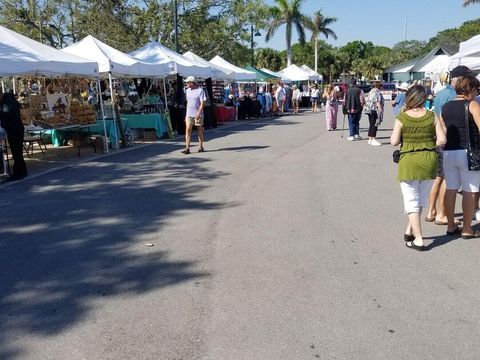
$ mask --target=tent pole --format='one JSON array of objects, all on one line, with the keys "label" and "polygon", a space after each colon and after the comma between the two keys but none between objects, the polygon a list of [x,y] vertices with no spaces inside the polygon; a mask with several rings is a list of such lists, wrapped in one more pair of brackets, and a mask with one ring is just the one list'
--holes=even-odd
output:
[{"label": "tent pole", "polygon": [[12,77],[13,87],[13,93],[16,94],[16,84],[15,77]]},{"label": "tent pole", "polygon": [[2,92],[5,93],[5,87],[4,82],[2,79],[1,84]]},{"label": "tent pole", "polygon": [[112,144],[113,149],[117,150],[118,148],[118,140],[119,140],[117,136],[117,125],[119,120],[121,119],[117,119],[117,115],[115,109],[115,104],[113,92],[113,84],[112,79],[111,72],[109,72],[109,77],[110,95],[112,104],[112,108],[114,116],[114,134],[115,142],[116,143]]},{"label": "tent pole", "polygon": [[108,140],[106,128],[106,120],[103,101],[101,88],[100,81],[99,77],[97,77],[97,92],[99,99],[99,103],[100,105],[103,122],[104,133],[105,139],[104,138],[105,144],[105,151],[107,154],[109,153]]},{"label": "tent pole", "polygon": [[164,106],[166,112],[167,109],[167,101],[166,88],[166,84],[165,75],[163,78],[163,82],[164,98]]}]

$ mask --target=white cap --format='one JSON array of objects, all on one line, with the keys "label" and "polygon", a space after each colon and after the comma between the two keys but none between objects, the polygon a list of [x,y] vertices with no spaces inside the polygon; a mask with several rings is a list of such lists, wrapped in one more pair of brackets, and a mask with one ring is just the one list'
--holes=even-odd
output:
[{"label": "white cap", "polygon": [[404,90],[408,90],[409,86],[409,84],[405,82],[402,82],[398,87],[398,89]]},{"label": "white cap", "polygon": [[191,82],[196,83],[196,78],[193,76],[188,76],[185,80],[186,83]]}]

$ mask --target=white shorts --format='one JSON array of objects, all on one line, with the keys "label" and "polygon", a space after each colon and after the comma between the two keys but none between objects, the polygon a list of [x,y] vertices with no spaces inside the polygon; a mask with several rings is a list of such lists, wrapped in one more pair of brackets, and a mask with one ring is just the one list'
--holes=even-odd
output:
[{"label": "white shorts", "polygon": [[429,194],[433,184],[434,180],[420,180],[400,181],[400,185],[404,201],[404,206],[406,214],[413,213],[419,213],[421,209],[428,206],[428,202]]},{"label": "white shorts", "polygon": [[467,154],[467,150],[460,149],[462,150],[449,150],[443,151],[443,167],[445,175],[446,188],[450,190],[458,190],[460,187],[467,192],[478,192],[480,184],[480,171],[468,171]]}]

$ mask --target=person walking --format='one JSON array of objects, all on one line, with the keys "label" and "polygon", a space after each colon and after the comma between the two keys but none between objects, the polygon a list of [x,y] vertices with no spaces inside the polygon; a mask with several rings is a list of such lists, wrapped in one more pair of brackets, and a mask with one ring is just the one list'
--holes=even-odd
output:
[{"label": "person walking", "polygon": [[395,99],[391,102],[393,115],[395,119],[396,118],[405,104],[405,93],[408,89],[409,85],[405,81],[398,86],[397,90],[397,95]]},{"label": "person walking", "polygon": [[369,119],[368,144],[374,146],[378,146],[383,145],[376,140],[376,136],[378,127],[383,120],[384,110],[384,98],[380,90],[382,83],[380,80],[374,80],[372,88],[368,94],[364,110],[367,115]]},{"label": "person walking", "polygon": [[13,160],[13,170],[11,176],[7,178],[7,181],[16,181],[25,178],[28,174],[26,164],[24,160],[23,153],[24,129],[20,114],[20,106],[13,93],[3,93],[0,88],[0,125],[7,133],[7,138]]},{"label": "person walking", "polygon": [[326,99],[326,121],[327,131],[332,131],[337,128],[337,124],[338,104],[337,93],[334,88],[334,87],[331,83],[325,87],[325,89],[322,97]]},{"label": "person walking", "polygon": [[405,111],[401,112],[396,119],[390,141],[393,146],[401,144],[397,178],[400,184],[404,202],[404,208],[408,218],[408,224],[404,236],[406,247],[420,251],[425,250],[423,240],[420,218],[423,208],[427,206],[428,195],[437,171],[438,162],[435,147],[446,143],[446,137],[442,125],[435,117],[433,112],[425,109],[424,105],[427,97],[426,87],[420,85],[413,85],[406,93]]},{"label": "person walking", "polygon": [[[440,117],[446,130],[447,141],[443,150],[445,179],[446,183],[445,206],[445,211],[448,223],[447,235],[461,234],[462,238],[468,239],[480,237],[480,232],[472,230],[471,224],[476,202],[476,195],[479,191],[480,179],[480,171],[469,171],[467,160],[467,149],[469,144],[472,148],[478,148],[480,144],[480,104],[473,100],[479,93],[480,81],[473,75],[469,74],[457,80],[455,86],[456,98],[443,105]],[[462,188],[463,229],[459,228],[455,223],[454,215],[456,195],[460,187]],[[469,135],[470,144],[467,143],[467,131]],[[466,114],[468,114],[468,129],[466,122]]]},{"label": "person walking", "polygon": [[280,115],[284,113],[286,98],[286,91],[282,83],[279,83],[275,91],[275,95],[277,103],[277,107],[279,111]]},{"label": "person walking", "polygon": [[[433,222],[438,225],[446,225],[448,224],[445,212],[444,202],[446,193],[445,176],[443,166],[443,148],[437,148],[439,162],[437,175],[429,195],[429,204],[428,211],[424,221]],[[434,100],[433,109],[437,117],[440,117],[443,106],[448,102],[456,98],[457,94],[455,90],[455,86],[458,80],[464,76],[470,74],[471,70],[465,66],[456,66],[450,73],[450,82],[446,87],[438,92]]]},{"label": "person walking", "polygon": [[187,85],[186,94],[186,98],[187,102],[185,124],[186,122],[186,146],[182,153],[185,154],[190,154],[190,145],[193,126],[196,126],[197,129],[199,145],[198,152],[204,152],[203,141],[203,111],[207,98],[205,92],[202,88],[198,87],[196,77],[188,76],[185,81]]},{"label": "person walking", "polygon": [[302,94],[299,88],[295,85],[292,86],[293,91],[292,96],[292,102],[295,114],[298,114],[299,110],[299,107],[302,96]]},{"label": "person walking", "polygon": [[350,85],[345,94],[343,101],[345,109],[344,112],[348,114],[349,128],[349,134],[350,136],[346,139],[349,141],[360,140],[361,138],[359,134],[359,124],[362,112],[363,107],[365,104],[365,99],[364,94],[362,90],[356,86],[356,79],[351,79],[349,85]]},{"label": "person walking", "polygon": [[312,112],[317,112],[318,108],[318,104],[319,100],[320,90],[318,89],[318,85],[315,84],[312,88],[311,96]]}]

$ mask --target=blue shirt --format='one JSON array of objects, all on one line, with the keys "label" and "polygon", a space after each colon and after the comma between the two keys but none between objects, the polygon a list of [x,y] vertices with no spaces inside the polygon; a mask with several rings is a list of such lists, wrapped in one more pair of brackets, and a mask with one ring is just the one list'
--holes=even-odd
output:
[{"label": "blue shirt", "polygon": [[394,101],[394,102],[396,105],[394,106],[392,111],[395,119],[398,115],[401,109],[405,104],[405,92],[399,91]]},{"label": "blue shirt", "polygon": [[452,100],[456,98],[457,94],[453,86],[451,85],[447,85],[446,87],[437,93],[434,102],[434,111],[437,116],[440,116],[443,105]]}]

